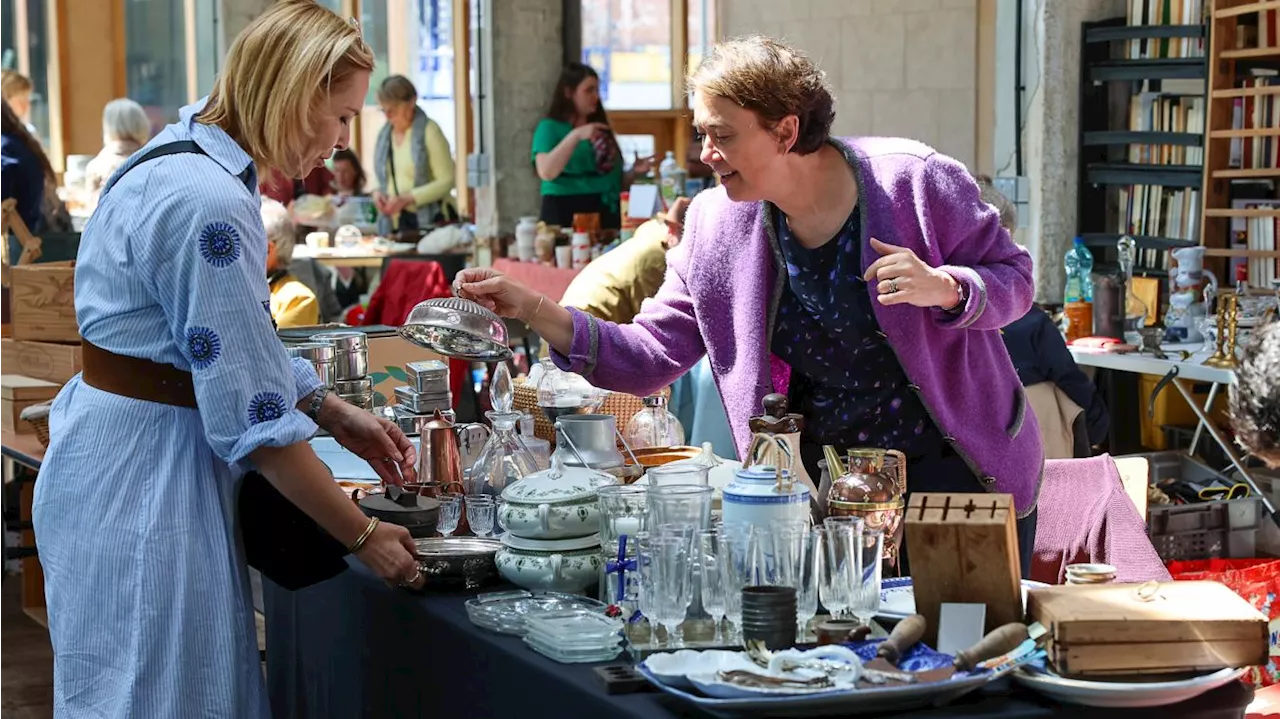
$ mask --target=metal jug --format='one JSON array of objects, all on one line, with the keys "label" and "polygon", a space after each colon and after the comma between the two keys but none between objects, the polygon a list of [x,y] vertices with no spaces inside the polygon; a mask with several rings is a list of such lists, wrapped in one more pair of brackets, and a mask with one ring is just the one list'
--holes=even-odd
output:
[{"label": "metal jug", "polygon": [[[439,409],[431,415],[417,418],[416,426],[420,439],[417,468],[418,482],[422,484],[436,484],[442,487],[463,482],[462,449],[463,442],[469,449],[474,441],[485,442],[489,436],[489,429],[483,425],[472,423],[456,424],[445,418]],[[474,439],[477,431],[483,436]]]}]

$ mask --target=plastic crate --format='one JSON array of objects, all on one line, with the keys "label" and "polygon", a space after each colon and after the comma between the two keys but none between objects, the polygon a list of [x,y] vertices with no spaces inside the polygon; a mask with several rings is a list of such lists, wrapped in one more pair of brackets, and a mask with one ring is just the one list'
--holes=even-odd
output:
[{"label": "plastic crate", "polygon": [[[1263,498],[1256,496],[1242,498],[1178,505],[1149,505],[1147,516],[1148,534],[1159,556],[1166,562],[1220,558],[1250,558],[1256,556],[1257,533],[1264,518]],[[1227,480],[1224,476],[1187,455],[1174,452],[1159,452],[1139,455],[1149,462],[1149,482],[1153,484],[1165,479],[1181,479],[1194,481]]]}]

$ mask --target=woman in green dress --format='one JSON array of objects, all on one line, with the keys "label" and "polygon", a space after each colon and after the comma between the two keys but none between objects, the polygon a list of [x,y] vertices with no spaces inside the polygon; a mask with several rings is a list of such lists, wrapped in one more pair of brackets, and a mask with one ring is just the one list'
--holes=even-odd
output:
[{"label": "woman in green dress", "polygon": [[653,158],[637,158],[631,169],[624,172],[622,154],[599,97],[599,78],[595,70],[585,64],[574,62],[565,66],[558,81],[547,115],[536,127],[532,144],[532,161],[541,180],[542,197],[540,219],[549,224],[570,227],[576,213],[599,213],[602,229],[618,229],[620,225],[619,199],[623,188],[630,185],[634,177],[648,174]]}]

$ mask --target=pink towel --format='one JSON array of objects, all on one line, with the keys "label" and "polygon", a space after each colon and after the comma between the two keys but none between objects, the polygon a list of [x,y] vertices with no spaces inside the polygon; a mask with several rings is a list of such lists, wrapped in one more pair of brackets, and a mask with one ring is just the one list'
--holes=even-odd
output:
[{"label": "pink towel", "polygon": [[1171,577],[1149,540],[1145,523],[1127,495],[1114,462],[1108,454],[1091,458],[1047,460],[1038,506],[1037,532],[1031,579],[1052,584],[1064,583],[1066,566],[1075,563],[1104,563],[1117,567],[1117,582],[1169,581]]}]

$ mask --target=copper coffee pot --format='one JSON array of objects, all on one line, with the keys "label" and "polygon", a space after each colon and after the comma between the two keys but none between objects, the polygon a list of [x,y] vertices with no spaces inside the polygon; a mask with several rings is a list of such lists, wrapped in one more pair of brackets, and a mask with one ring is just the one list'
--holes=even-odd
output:
[{"label": "copper coffee pot", "polygon": [[[827,498],[827,516],[856,516],[863,519],[865,526],[884,531],[884,557],[892,567],[896,567],[900,532],[905,508],[905,457],[901,452],[877,449],[853,449],[848,452],[847,468],[832,447],[824,445],[824,452],[829,469],[835,478]],[[893,467],[887,467],[885,462],[891,458]]]},{"label": "copper coffee pot", "polygon": [[423,485],[436,485],[444,489],[451,485],[464,486],[461,456],[461,443],[465,441],[470,448],[474,432],[483,434],[479,441],[488,440],[489,428],[479,424],[455,424],[444,417],[439,409],[430,416],[417,418],[416,423],[420,438],[417,468],[418,482]]}]

